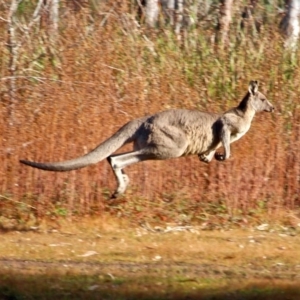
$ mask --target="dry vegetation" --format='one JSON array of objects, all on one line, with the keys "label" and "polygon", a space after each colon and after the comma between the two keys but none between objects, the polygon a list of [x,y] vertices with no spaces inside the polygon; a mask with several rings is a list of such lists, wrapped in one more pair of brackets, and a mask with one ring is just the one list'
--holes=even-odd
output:
[{"label": "dry vegetation", "polygon": [[[239,17],[233,22],[229,46],[223,51],[211,43],[213,25],[205,21],[198,27],[190,29],[180,42],[175,39],[170,28],[150,30],[137,26],[128,13],[134,9],[125,2],[122,7],[108,3],[100,7],[98,14],[84,7],[79,13],[66,8],[60,23],[60,33],[55,47],[48,42],[46,32],[42,27],[29,35],[21,50],[18,62],[17,99],[13,106],[13,115],[9,116],[8,81],[7,77],[8,53],[5,47],[1,47],[2,98],[0,127],[1,131],[1,215],[9,218],[24,219],[34,216],[38,220],[46,216],[94,214],[102,215],[106,211],[137,220],[144,219],[202,222],[209,215],[217,213],[226,215],[225,219],[243,215],[250,219],[263,211],[273,217],[279,215],[280,210],[295,210],[299,204],[300,157],[299,152],[299,84],[298,51],[292,58],[284,52],[281,39],[274,25],[277,21],[275,11],[270,12],[262,34],[245,34],[238,29]],[[106,161],[79,171],[64,173],[49,173],[25,167],[19,164],[18,159],[29,159],[39,161],[57,161],[82,155],[115,132],[124,123],[134,118],[169,108],[185,108],[221,112],[237,104],[244,95],[250,79],[258,79],[261,83],[261,89],[276,107],[275,114],[258,114],[248,135],[234,145],[232,158],[223,164],[215,161],[208,165],[201,163],[194,157],[158,162],[146,162],[129,168],[128,172],[131,179],[131,186],[121,207],[107,207],[106,202],[115,185],[115,180]],[[294,212],[291,224],[298,223],[298,215]],[[6,39],[5,23],[3,21],[1,35]]]},{"label": "dry vegetation", "polygon": [[0,299],[52,299],[60,297],[64,299],[204,299],[218,300],[231,299],[284,299],[295,300],[300,298],[299,281],[300,253],[298,232],[281,227],[270,227],[266,230],[251,228],[240,230],[204,231],[200,226],[177,226],[173,224],[150,228],[133,227],[125,221],[108,217],[102,218],[83,218],[80,223],[61,223],[61,230],[41,230],[37,232],[9,232],[1,235],[0,254],[1,271],[0,292]]},{"label": "dry vegetation", "polygon": [[[5,299],[50,299],[61,296],[65,299],[100,299],[98,292],[107,299],[299,299],[299,238],[300,122],[299,101],[300,87],[299,50],[291,56],[282,47],[283,42],[277,31],[278,17],[273,7],[258,7],[263,12],[266,8],[268,12],[262,33],[242,32],[239,28],[239,18],[236,13],[231,29],[230,42],[223,50],[213,43],[213,20],[205,20],[183,33],[180,42],[168,26],[151,29],[136,25],[132,16],[136,8],[130,1],[107,1],[95,10],[88,6],[74,12],[63,0],[59,32],[55,46],[49,41],[45,27],[35,28],[26,35],[17,30],[18,37],[24,40],[18,60],[16,101],[12,103],[9,94],[9,53],[6,47],[7,33],[5,20],[0,18],[0,69],[1,75],[0,138],[0,227],[3,231],[0,247],[0,263],[7,268],[1,271],[0,294]],[[108,204],[109,197],[115,186],[115,180],[106,160],[81,170],[65,173],[50,173],[19,165],[19,158],[40,161],[58,161],[80,156],[93,148],[112,134],[126,122],[134,118],[170,108],[185,108],[221,112],[237,104],[247,91],[248,84],[251,79],[260,80],[260,88],[277,109],[275,113],[257,115],[248,134],[232,146],[232,157],[224,163],[214,161],[207,165],[192,157],[159,162],[146,162],[127,168],[132,183],[121,203]],[[164,226],[168,224],[200,226],[200,234],[187,232],[163,234],[154,232],[139,236],[136,228],[147,224]],[[276,231],[264,233],[250,230],[263,223],[273,224]],[[27,22],[34,8],[29,5],[28,12],[21,6],[20,11],[24,17],[20,22]],[[122,261],[136,264],[136,268],[122,268]],[[80,257],[88,251],[96,251],[95,255]],[[25,264],[31,259],[32,269]],[[38,228],[39,233],[26,232]],[[64,270],[61,263],[71,265]],[[59,230],[50,234],[49,229]],[[90,221],[93,215],[97,221]],[[223,231],[204,231],[216,229]]]}]

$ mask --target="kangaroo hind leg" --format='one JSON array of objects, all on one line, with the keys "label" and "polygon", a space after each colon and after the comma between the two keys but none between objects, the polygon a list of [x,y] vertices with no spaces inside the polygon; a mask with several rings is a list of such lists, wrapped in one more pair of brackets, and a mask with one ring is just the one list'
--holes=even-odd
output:
[{"label": "kangaroo hind leg", "polygon": [[134,145],[135,151],[118,154],[108,157],[108,160],[113,170],[117,180],[118,185],[117,189],[113,195],[114,198],[125,192],[126,189],[129,182],[128,176],[124,173],[122,169],[132,164],[148,160],[162,160],[179,157],[184,153],[187,145],[187,141],[183,132],[177,128],[172,126],[162,127],[158,126],[154,132],[151,132],[151,135],[147,134],[142,135],[135,141]]},{"label": "kangaroo hind leg", "polygon": [[130,180],[123,170],[123,168],[124,168],[132,164],[134,164],[142,161],[149,160],[157,159],[155,155],[152,153],[146,153],[142,150],[137,150],[139,151],[125,152],[127,153],[118,154],[110,156],[107,158],[112,168],[118,184],[116,191],[113,193],[112,198],[116,198],[125,192]]}]

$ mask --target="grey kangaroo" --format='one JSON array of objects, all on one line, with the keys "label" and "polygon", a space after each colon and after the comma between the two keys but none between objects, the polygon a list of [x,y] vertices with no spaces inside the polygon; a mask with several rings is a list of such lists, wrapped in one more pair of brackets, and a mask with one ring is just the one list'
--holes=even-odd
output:
[{"label": "grey kangaroo", "polygon": [[[21,163],[37,168],[50,171],[69,171],[85,167],[89,165],[97,163],[106,157],[112,168],[116,178],[118,186],[112,197],[112,199],[124,193],[129,182],[128,176],[124,173],[123,168],[135,163],[148,160],[162,160],[191,155],[198,155],[200,161],[208,163],[214,158],[220,161],[224,161],[230,157],[230,143],[240,139],[249,129],[255,113],[261,111],[272,112],[274,108],[264,95],[258,91],[258,81],[251,81],[247,93],[237,107],[231,109],[222,114],[208,113],[195,110],[175,109],[164,111],[130,121],[122,127],[113,135],[90,152],[78,158],[54,163],[41,163],[24,160],[20,160]],[[114,155],[110,155],[124,145],[133,142],[134,146],[134,151]],[[224,153],[216,153],[216,149],[222,146],[224,147]]]}]

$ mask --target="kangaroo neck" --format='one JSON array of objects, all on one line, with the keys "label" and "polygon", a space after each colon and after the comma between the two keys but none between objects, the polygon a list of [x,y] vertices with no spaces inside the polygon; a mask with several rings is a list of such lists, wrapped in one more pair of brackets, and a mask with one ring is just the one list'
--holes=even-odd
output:
[{"label": "kangaroo neck", "polygon": [[251,102],[251,96],[249,92],[248,92],[244,98],[240,103],[236,109],[239,116],[240,116],[251,121],[253,118],[256,112]]}]

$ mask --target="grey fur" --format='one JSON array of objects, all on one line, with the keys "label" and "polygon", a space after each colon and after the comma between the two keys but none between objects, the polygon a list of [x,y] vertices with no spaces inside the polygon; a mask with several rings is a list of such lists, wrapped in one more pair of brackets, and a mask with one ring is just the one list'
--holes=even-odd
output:
[{"label": "grey fur", "polygon": [[[229,110],[222,114],[208,113],[194,110],[174,109],[161,112],[134,120],[129,122],[119,129],[116,133],[90,152],[83,156],[74,159],[61,162],[49,163],[41,163],[24,160],[20,160],[21,163],[37,168],[50,171],[69,171],[85,167],[89,165],[97,163],[105,158],[107,158],[115,174],[118,184],[117,189],[113,195],[115,197],[125,192],[129,179],[122,169],[125,167],[135,163],[147,160],[161,160],[197,154],[200,160],[207,163],[211,161],[214,157],[218,160],[222,161],[230,158],[230,144],[240,138],[249,130],[253,118],[256,112],[264,111],[271,112],[275,109],[264,95],[258,91],[258,85],[257,81],[250,81],[248,92],[238,106]],[[134,150],[130,152],[120,154],[110,155],[124,145],[131,142],[134,144]],[[216,153],[216,149],[223,145],[224,149],[224,154]]]}]

